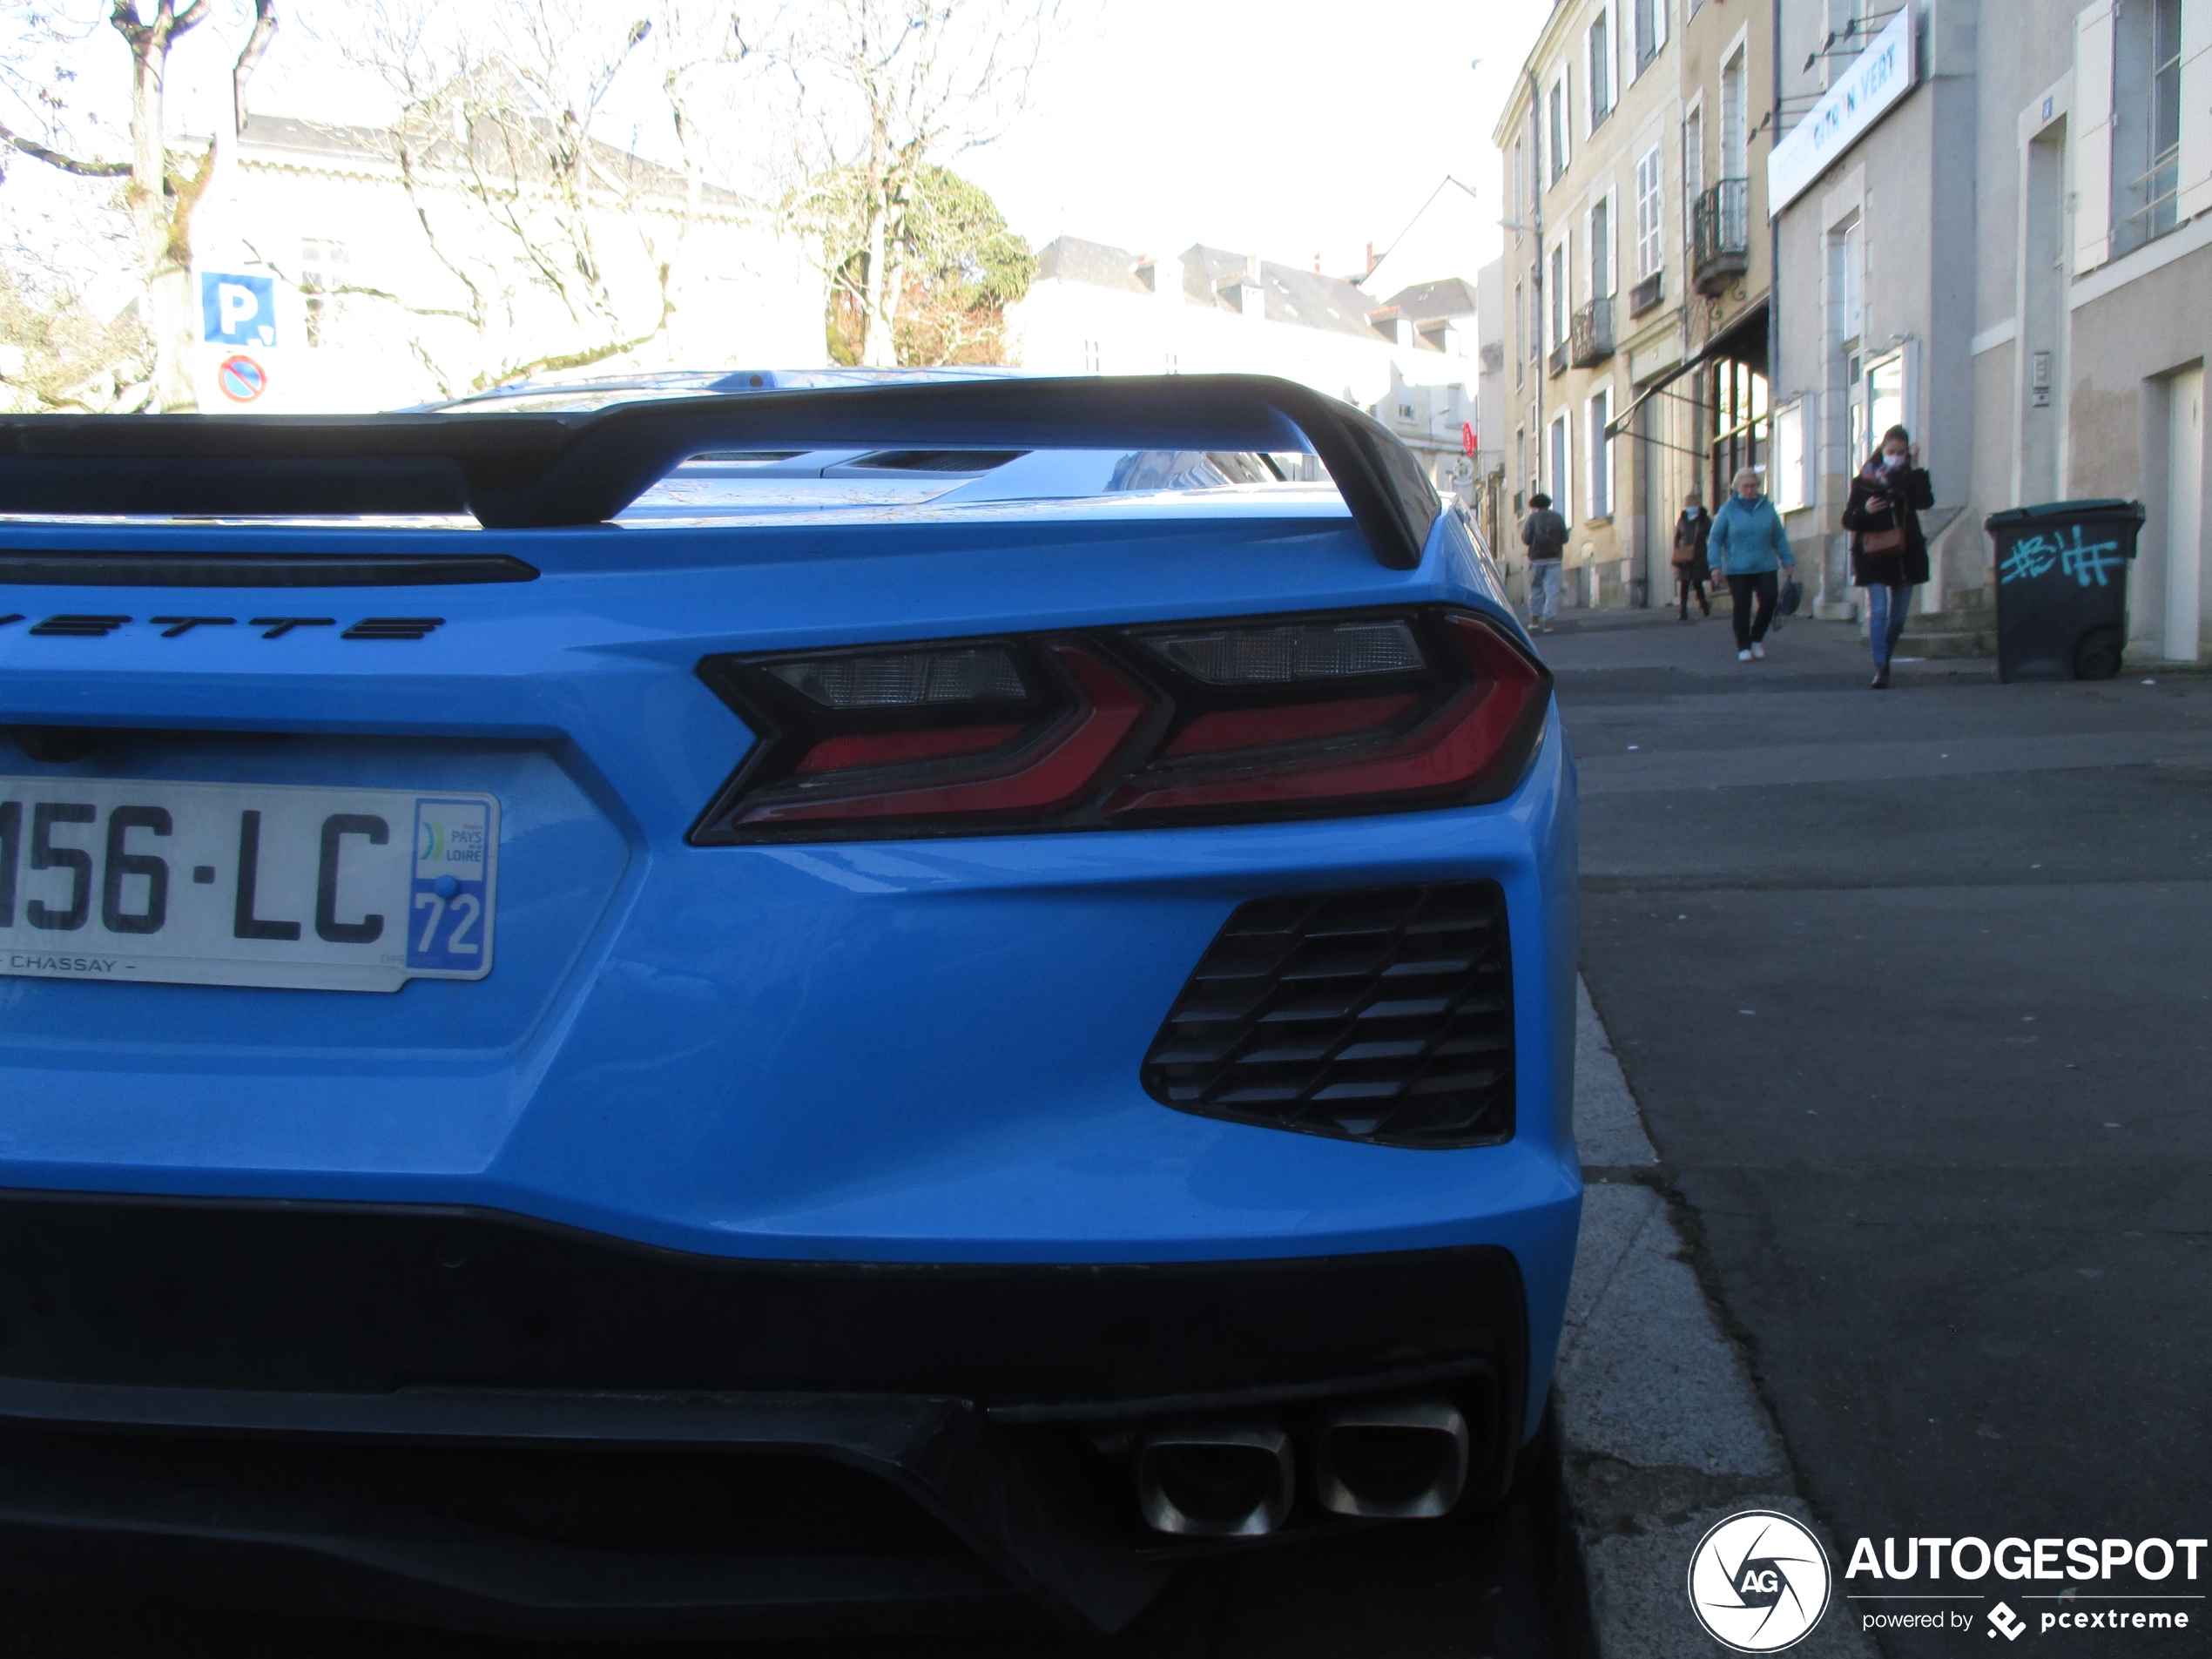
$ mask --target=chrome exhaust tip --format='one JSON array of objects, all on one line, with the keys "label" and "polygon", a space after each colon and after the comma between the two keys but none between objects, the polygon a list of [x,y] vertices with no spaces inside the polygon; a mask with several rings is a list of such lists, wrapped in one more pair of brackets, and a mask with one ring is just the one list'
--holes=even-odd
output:
[{"label": "chrome exhaust tip", "polygon": [[1328,1511],[1345,1515],[1392,1519],[1437,1518],[1449,1513],[1463,1494],[1469,1461],[1469,1436],[1463,1413],[1442,1396],[1426,1395],[1347,1402],[1332,1407],[1325,1417],[1316,1441],[1316,1483],[1320,1501]]},{"label": "chrome exhaust tip", "polygon": [[1262,1418],[1191,1419],[1150,1426],[1142,1434],[1135,1467],[1142,1519],[1156,1531],[1177,1535],[1213,1537],[1264,1535],[1275,1530],[1287,1516],[1295,1494],[1295,1467],[1290,1439],[1278,1425]]}]

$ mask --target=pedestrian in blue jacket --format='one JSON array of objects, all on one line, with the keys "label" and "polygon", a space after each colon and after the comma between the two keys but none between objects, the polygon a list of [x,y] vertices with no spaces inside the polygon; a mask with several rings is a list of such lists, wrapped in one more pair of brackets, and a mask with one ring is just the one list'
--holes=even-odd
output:
[{"label": "pedestrian in blue jacket", "polygon": [[1763,639],[1773,618],[1778,595],[1778,570],[1795,565],[1780,515],[1762,490],[1762,480],[1756,470],[1746,467],[1735,475],[1733,493],[1716,514],[1708,542],[1708,556],[1714,573],[1726,579],[1733,602],[1732,622],[1739,661],[1764,660]]}]

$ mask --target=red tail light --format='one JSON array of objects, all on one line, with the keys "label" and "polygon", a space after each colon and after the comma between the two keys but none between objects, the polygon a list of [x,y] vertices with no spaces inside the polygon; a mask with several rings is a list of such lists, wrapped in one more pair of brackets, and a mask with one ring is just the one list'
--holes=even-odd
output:
[{"label": "red tail light", "polygon": [[1516,785],[1543,725],[1550,678],[1500,626],[1469,612],[1431,608],[706,659],[698,671],[763,738],[692,831],[695,844],[861,839],[1256,820],[1399,810],[1501,799]]}]

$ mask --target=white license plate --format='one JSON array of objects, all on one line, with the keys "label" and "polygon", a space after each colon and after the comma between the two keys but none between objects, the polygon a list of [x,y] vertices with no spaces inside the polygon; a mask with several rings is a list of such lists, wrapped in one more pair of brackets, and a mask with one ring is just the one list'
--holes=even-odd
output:
[{"label": "white license plate", "polygon": [[41,977],[395,992],[410,978],[481,979],[491,970],[498,819],[497,799],[482,794],[138,780],[0,777],[0,974]]}]

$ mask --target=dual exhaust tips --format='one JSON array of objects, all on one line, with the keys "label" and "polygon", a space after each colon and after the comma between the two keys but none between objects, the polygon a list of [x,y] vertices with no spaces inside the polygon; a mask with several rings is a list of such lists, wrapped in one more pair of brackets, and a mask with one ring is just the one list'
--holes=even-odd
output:
[{"label": "dual exhaust tips", "polygon": [[[1145,1523],[1159,1533],[1202,1537],[1258,1536],[1283,1525],[1298,1494],[1296,1460],[1290,1434],[1271,1416],[1227,1415],[1156,1424],[1139,1437],[1136,1468],[1140,1510]],[[1322,1507],[1337,1514],[1380,1519],[1433,1518],[1450,1512],[1464,1491],[1469,1460],[1469,1433],[1460,1410],[1440,1394],[1349,1401],[1326,1409],[1313,1436],[1314,1490]]]}]

